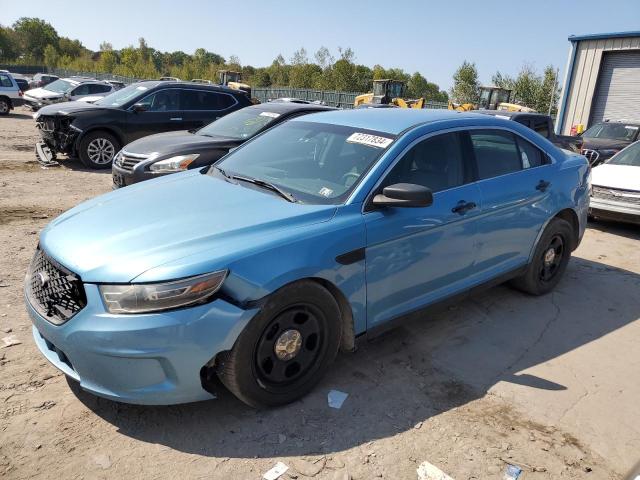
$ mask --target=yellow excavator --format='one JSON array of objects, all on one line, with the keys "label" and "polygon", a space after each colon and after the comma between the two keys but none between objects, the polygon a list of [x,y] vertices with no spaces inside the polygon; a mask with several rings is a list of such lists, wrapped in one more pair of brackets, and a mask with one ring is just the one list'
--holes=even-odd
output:
[{"label": "yellow excavator", "polygon": [[482,109],[491,110],[500,110],[514,112],[535,112],[534,109],[511,102],[511,98],[512,90],[505,88],[493,86],[482,86],[480,89],[480,96],[478,104],[469,103],[457,104],[449,101],[448,110],[467,111]]},{"label": "yellow excavator", "polygon": [[394,106],[402,108],[412,108],[421,109],[424,105],[424,98],[414,99],[405,99],[403,96],[405,89],[405,82],[397,80],[385,79],[373,80],[373,92],[359,95],[355,98],[354,105],[355,109],[361,106],[369,105],[373,106],[384,105]]},{"label": "yellow excavator", "polygon": [[241,72],[234,71],[230,70],[218,70],[219,77],[219,81],[220,85],[226,86],[235,90],[240,90],[246,92],[251,99],[251,89],[250,85],[242,82],[242,76]]}]

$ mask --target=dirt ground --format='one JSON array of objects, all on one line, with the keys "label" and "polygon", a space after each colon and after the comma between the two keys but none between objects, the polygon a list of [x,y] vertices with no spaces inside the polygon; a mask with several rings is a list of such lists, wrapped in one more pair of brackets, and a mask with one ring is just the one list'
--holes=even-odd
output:
[{"label": "dirt ground", "polygon": [[[279,460],[291,467],[282,478],[355,479],[416,479],[416,467],[426,459],[456,479],[501,479],[507,462],[523,468],[521,479],[617,479],[640,458],[640,349],[640,229],[609,224],[592,224],[556,292],[541,298],[529,297],[501,285],[430,318],[417,318],[371,343],[362,343],[356,353],[340,355],[331,372],[309,396],[287,407],[260,412],[247,407],[222,389],[217,400],[171,407],[143,407],[114,403],[83,392],[48,363],[34,345],[22,296],[23,278],[41,230],[53,217],[83,200],[110,190],[110,173],[84,170],[77,160],[64,161],[61,167],[44,169],[35,162],[33,150],[37,133],[31,115],[21,110],[0,119],[0,338],[14,336],[21,343],[0,349],[0,476],[13,479],[89,479],[112,478],[258,479]],[[327,392],[333,388],[350,394],[340,410],[327,407]]]}]

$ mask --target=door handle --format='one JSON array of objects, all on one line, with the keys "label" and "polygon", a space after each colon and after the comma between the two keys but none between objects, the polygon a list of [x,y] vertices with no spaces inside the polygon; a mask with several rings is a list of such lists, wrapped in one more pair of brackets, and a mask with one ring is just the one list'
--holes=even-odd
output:
[{"label": "door handle", "polygon": [[181,121],[183,120],[182,117],[174,117],[169,119],[171,120],[169,121]]},{"label": "door handle", "polygon": [[461,199],[455,207],[453,207],[451,211],[454,213],[457,213],[461,215],[465,214],[468,211],[474,209],[477,205],[473,202],[467,202]]},{"label": "door handle", "polygon": [[544,193],[551,184],[550,182],[544,180],[540,180],[536,187],[535,188],[540,191]]}]

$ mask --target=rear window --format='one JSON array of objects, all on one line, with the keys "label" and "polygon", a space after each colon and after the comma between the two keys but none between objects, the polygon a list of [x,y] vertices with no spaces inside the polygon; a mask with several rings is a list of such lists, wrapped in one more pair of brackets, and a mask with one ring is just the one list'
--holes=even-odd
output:
[{"label": "rear window", "polygon": [[496,130],[472,130],[470,134],[477,165],[479,179],[487,179],[514,172],[522,169],[522,163],[514,135],[508,132]]},{"label": "rear window", "polygon": [[213,111],[224,110],[236,104],[237,102],[234,97],[228,94],[215,92],[210,92],[202,90],[194,90],[190,89],[181,91],[181,105],[184,110],[204,110]]},{"label": "rear window", "polygon": [[0,74],[0,86],[5,87],[13,87],[13,83],[11,79],[8,75],[2,74]]}]

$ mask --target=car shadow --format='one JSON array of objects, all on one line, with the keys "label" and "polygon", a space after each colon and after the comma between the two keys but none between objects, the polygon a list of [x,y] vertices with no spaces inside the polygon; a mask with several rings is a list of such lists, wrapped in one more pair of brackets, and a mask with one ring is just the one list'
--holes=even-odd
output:
[{"label": "car shadow", "polygon": [[28,120],[33,120],[33,113],[29,114],[30,113],[19,113],[14,110],[10,112],[7,118],[25,120],[30,119]]},{"label": "car shadow", "polygon": [[604,232],[636,240],[640,240],[640,225],[612,221],[601,219],[590,219],[588,224],[589,228],[602,232]]},{"label": "car shadow", "polygon": [[69,170],[102,174],[106,174],[111,175],[112,172],[111,167],[103,169],[97,169],[87,168],[81,161],[78,157],[73,157],[59,156],[57,160],[59,167]]},{"label": "car shadow", "polygon": [[[595,341],[636,320],[640,315],[639,302],[628,302],[630,292],[639,289],[640,275],[600,263],[574,257],[563,279],[554,292],[542,297],[528,296],[503,285],[483,292],[433,315],[415,315],[400,327],[370,342],[363,342],[354,354],[341,354],[321,383],[305,398],[285,407],[261,411],[247,407],[220,386],[218,399],[199,403],[161,407],[127,405],[99,398],[85,392],[70,380],[75,395],[91,410],[118,429],[120,433],[144,442],[161,444],[179,451],[208,456],[240,458],[325,454],[341,451],[406,431],[429,418],[482,397],[498,382],[511,382],[529,388],[561,393],[568,388],[553,379],[540,378],[522,371]],[[350,394],[341,409],[328,408],[326,395],[332,388]],[[607,301],[592,301],[585,307],[585,292],[597,292]]]}]

